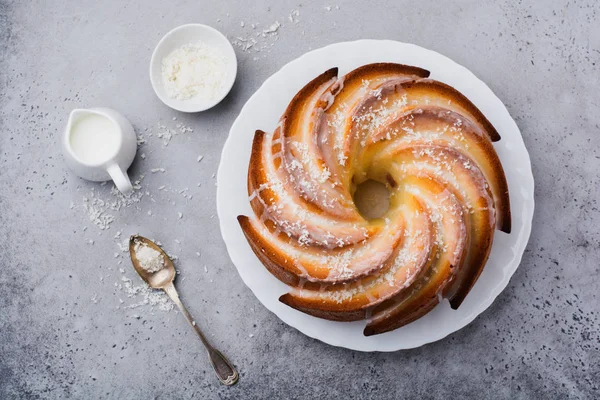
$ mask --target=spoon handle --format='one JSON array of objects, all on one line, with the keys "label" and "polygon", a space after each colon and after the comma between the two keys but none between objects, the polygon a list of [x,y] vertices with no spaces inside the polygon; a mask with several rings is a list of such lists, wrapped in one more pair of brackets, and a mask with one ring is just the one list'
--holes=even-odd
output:
[{"label": "spoon handle", "polygon": [[228,359],[223,354],[213,347],[200,329],[191,315],[181,301],[173,283],[171,283],[163,287],[163,289],[166,293],[182,312],[186,319],[194,329],[205,347],[207,351],[213,367],[216,373],[218,378],[223,384],[228,386],[233,385],[238,381],[239,377],[238,372]]}]

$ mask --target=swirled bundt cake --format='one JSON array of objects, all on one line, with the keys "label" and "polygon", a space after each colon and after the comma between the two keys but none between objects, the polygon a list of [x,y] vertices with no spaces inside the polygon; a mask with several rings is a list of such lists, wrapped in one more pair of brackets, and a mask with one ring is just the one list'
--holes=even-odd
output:
[{"label": "swirled bundt cake", "polygon": [[[298,310],[318,317],[340,321],[367,319],[364,335],[373,335],[396,329],[426,314],[446,297],[455,310],[465,298],[485,266],[492,244],[495,228],[510,233],[511,222],[508,187],[500,161],[491,143],[501,138],[488,120],[466,97],[450,86],[428,78],[429,72],[421,68],[389,63],[364,65],[339,78],[337,68],[326,71],[302,88],[291,101],[276,128],[271,132],[256,131],[248,171],[249,200],[255,215],[237,217],[251,248],[269,271],[291,289],[279,300]],[[359,211],[352,199],[357,186],[368,180],[374,180],[386,185],[389,191],[389,208],[381,218],[367,219]]]}]

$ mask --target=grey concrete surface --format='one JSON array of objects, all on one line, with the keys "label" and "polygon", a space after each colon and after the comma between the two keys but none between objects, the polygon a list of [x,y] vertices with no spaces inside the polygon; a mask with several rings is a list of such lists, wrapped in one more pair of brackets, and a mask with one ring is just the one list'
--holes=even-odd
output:
[{"label": "grey concrete surface", "polygon": [[[600,320],[599,315],[600,199],[600,3],[596,1],[442,1],[320,2],[146,1],[128,2],[0,0],[0,398],[156,399],[423,398],[600,399]],[[227,256],[216,218],[214,177],[228,130],[243,104],[269,75],[311,48],[357,38],[387,38],[410,42],[441,52],[474,71],[503,100],[520,127],[531,156],[536,184],[536,208],[532,236],[519,269],[494,304],[469,326],[443,340],[418,349],[387,354],[355,352],[322,344],[288,327],[267,311],[244,285]],[[236,48],[240,73],[231,95],[213,111],[186,116],[164,107],[152,92],[147,74],[152,49],[163,34],[178,25],[195,21],[215,26],[233,39],[267,27],[277,20],[283,24],[276,39],[259,37],[258,52]],[[108,214],[116,218],[105,231],[90,222],[83,197],[114,200],[109,187],[80,180],[66,170],[58,143],[70,109],[100,105],[121,110],[146,139],[130,172],[133,178],[145,173],[139,202]],[[198,342],[180,314],[146,305],[132,309],[142,296],[127,297],[123,276],[140,285],[113,236],[120,230],[123,237],[137,231],[162,241],[166,249],[178,255],[180,294],[214,342],[238,364],[242,376],[238,385],[229,389],[218,384]],[[178,122],[193,128],[195,132],[175,136],[165,149],[157,136],[159,123],[174,129]],[[289,22],[288,14],[298,8],[298,23]],[[150,168],[166,168],[165,172],[150,173]]]}]

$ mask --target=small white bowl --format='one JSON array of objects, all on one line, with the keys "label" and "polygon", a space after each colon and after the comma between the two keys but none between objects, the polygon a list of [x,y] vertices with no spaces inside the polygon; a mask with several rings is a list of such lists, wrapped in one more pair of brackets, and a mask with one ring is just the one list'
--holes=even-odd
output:
[{"label": "small white bowl", "polygon": [[[234,83],[237,72],[237,59],[232,45],[224,35],[212,27],[201,24],[187,24],[178,27],[167,33],[160,41],[153,52],[150,64],[150,77],[153,88],[156,94],[164,104],[178,111],[191,113],[207,110],[218,104],[230,91]],[[162,78],[162,60],[176,49],[184,45],[198,42],[202,42],[219,49],[225,55],[227,72],[226,79],[222,87],[222,92],[209,101],[200,96],[185,100],[180,100],[169,97],[164,86]]]}]

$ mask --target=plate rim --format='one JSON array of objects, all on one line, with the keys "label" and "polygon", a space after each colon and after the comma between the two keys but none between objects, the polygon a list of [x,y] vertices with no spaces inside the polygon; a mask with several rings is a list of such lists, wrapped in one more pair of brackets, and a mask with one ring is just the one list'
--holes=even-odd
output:
[{"label": "plate rim", "polygon": [[[531,235],[532,225],[535,209],[535,182],[531,165],[531,159],[524,142],[522,133],[503,102],[484,81],[480,79],[469,69],[440,53],[415,44],[392,40],[368,39],[361,39],[352,41],[336,42],[307,52],[288,62],[267,78],[245,102],[230,129],[222,150],[217,175],[217,186],[216,203],[220,230],[230,259],[244,283],[263,306],[278,317],[281,321],[294,328],[307,336],[333,346],[364,352],[390,352],[415,348],[441,340],[465,327],[487,310],[500,294],[504,291],[520,264]],[[523,205],[523,210],[530,217],[523,219],[522,240],[514,243],[520,244],[520,250],[513,259],[514,266],[510,268],[497,285],[498,291],[488,296],[480,302],[476,310],[465,316],[460,320],[456,329],[446,332],[432,334],[426,339],[414,345],[404,346],[399,342],[397,346],[379,347],[375,345],[369,346],[356,346],[309,333],[296,324],[278,314],[270,305],[263,301],[241,271],[237,264],[233,260],[231,246],[225,232],[223,201],[219,201],[223,195],[222,185],[224,172],[223,159],[233,144],[232,133],[241,122],[241,117],[255,98],[268,84],[275,77],[313,53],[329,50],[334,47],[343,46],[362,45],[362,44],[385,45],[395,45],[400,44],[409,48],[413,48],[430,53],[434,56],[440,57],[465,73],[480,84],[501,104],[511,124],[518,133],[527,157],[524,161],[525,174],[521,177],[528,181],[528,185],[523,185],[522,190],[527,189],[526,200]]]}]

